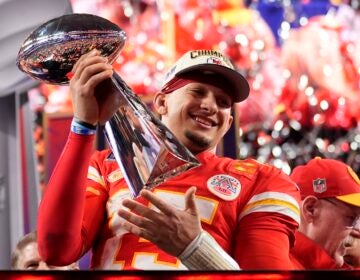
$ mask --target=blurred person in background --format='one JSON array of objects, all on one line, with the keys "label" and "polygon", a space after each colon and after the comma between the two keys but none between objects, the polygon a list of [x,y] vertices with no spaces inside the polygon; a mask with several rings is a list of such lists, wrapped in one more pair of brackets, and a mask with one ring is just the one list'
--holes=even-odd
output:
[{"label": "blurred person in background", "polygon": [[38,252],[37,233],[36,231],[32,231],[21,238],[18,242],[14,250],[11,255],[11,262],[10,260],[12,270],[79,270],[78,262],[75,262],[69,265],[65,266],[56,266],[48,265],[45,261],[41,259]]},{"label": "blurred person in background", "polygon": [[359,222],[360,208],[360,180],[351,167],[338,160],[330,159],[324,159],[317,157],[308,162],[307,164],[295,167],[290,176],[299,187],[302,199],[301,206],[301,221],[299,229],[296,235],[295,247],[291,250],[291,255],[296,269],[352,269],[349,265],[344,262],[344,257],[347,251],[347,241],[351,233],[356,239],[360,237],[359,232],[356,228],[356,224]]}]

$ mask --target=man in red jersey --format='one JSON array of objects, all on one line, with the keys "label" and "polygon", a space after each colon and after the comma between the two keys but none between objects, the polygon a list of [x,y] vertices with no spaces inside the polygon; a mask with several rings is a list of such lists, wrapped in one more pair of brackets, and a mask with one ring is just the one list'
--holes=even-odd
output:
[{"label": "man in red jersey", "polygon": [[299,186],[302,198],[301,209],[301,223],[298,231],[296,237],[295,247],[291,250],[291,256],[297,269],[352,269],[348,265],[344,264],[344,257],[347,253],[348,241],[350,235],[358,238],[360,235],[359,229],[354,226],[359,222],[360,208],[360,182],[358,177],[352,169],[347,165],[340,161],[332,159],[323,159],[316,157],[304,165],[296,167],[292,172],[291,177]]},{"label": "man in red jersey", "polygon": [[125,181],[110,149],[92,153],[96,125],[105,123],[114,113],[119,105],[116,94],[110,91],[96,95],[96,86],[112,76],[113,68],[96,50],[81,57],[72,70],[74,75],[70,83],[74,107],[74,116],[68,140],[51,178],[39,208],[38,224],[40,253],[49,263],[63,265],[72,262],[92,248],[92,269],[137,269],[146,270],[187,269],[194,270],[225,269],[291,269],[293,265],[288,255],[299,223],[299,207],[300,195],[298,189],[288,176],[276,168],[250,160],[236,160],[217,156],[215,152],[218,144],[233,122],[231,113],[234,103],[244,101],[249,93],[249,84],[222,53],[211,50],[194,50],[184,54],[167,74],[161,90],[154,95],[154,110],[161,116],[161,120],[186,147],[197,157],[201,165],[169,179],[150,191],[142,191],[138,198],[132,199]]}]

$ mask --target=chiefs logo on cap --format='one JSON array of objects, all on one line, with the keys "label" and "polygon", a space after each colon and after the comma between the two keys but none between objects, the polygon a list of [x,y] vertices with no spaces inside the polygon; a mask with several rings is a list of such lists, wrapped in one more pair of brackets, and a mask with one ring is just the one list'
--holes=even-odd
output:
[{"label": "chiefs logo on cap", "polygon": [[223,61],[221,59],[214,57],[210,57],[207,59],[207,63],[215,64],[219,65],[223,65]]},{"label": "chiefs logo on cap", "polygon": [[359,178],[352,168],[349,166],[348,165],[347,169],[350,175],[354,180],[357,184],[360,184],[360,182]]}]

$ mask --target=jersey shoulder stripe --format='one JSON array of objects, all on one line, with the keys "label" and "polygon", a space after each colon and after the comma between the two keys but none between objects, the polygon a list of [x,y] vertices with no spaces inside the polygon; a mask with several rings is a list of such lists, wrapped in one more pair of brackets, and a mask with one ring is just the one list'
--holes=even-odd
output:
[{"label": "jersey shoulder stripe", "polygon": [[256,212],[275,212],[287,216],[291,218],[300,224],[300,207],[297,201],[291,196],[285,193],[269,191],[268,192],[264,192],[253,196],[247,203],[242,212],[239,218],[240,219],[249,214]]},{"label": "jersey shoulder stripe", "polygon": [[100,174],[97,169],[92,166],[89,166],[88,171],[88,173],[87,178],[94,181],[104,187],[105,187],[105,183],[103,178]]}]

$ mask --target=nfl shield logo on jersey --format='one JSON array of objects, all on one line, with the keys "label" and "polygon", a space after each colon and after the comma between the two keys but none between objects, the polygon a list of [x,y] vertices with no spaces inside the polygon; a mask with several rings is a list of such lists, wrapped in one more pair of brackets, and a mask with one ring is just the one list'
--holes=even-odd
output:
[{"label": "nfl shield logo on jersey", "polygon": [[315,193],[322,193],[326,191],[327,189],[326,183],[326,179],[322,179],[318,178],[319,179],[313,180],[313,189]]}]

